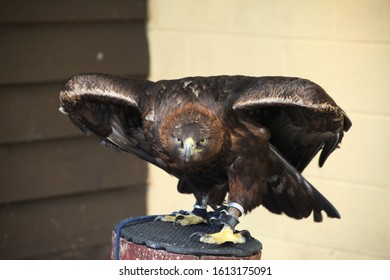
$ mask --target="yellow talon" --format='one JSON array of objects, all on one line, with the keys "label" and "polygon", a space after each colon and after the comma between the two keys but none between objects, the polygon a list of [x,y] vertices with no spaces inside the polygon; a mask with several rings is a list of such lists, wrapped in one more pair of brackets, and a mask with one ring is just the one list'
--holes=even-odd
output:
[{"label": "yellow talon", "polygon": [[235,234],[232,229],[232,228],[228,226],[224,226],[221,231],[213,234],[207,234],[201,237],[200,240],[201,242],[211,244],[222,244],[226,242],[239,243],[245,243],[246,240],[245,237],[238,233]]},{"label": "yellow talon", "polygon": [[176,215],[171,215],[165,216],[161,218],[161,221],[167,222],[171,222],[182,225],[183,226],[193,225],[203,223],[207,223],[207,221],[201,217],[191,213],[187,215],[178,214]]}]

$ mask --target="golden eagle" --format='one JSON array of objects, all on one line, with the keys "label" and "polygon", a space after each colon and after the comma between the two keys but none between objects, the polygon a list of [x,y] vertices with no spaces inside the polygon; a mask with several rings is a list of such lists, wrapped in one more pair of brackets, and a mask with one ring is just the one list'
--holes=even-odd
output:
[{"label": "golden eagle", "polygon": [[150,81],[104,74],[82,74],[71,77],[65,84],[60,94],[61,111],[68,114],[73,123],[86,133],[90,131],[98,136],[108,145],[133,154],[157,166],[178,178],[178,191],[182,193],[193,193],[196,199],[193,212],[183,217],[181,214],[163,217],[164,221],[174,221],[184,225],[204,222],[204,213],[209,205],[215,210],[223,204],[228,193],[227,212],[220,217],[221,231],[211,235],[205,234],[200,238],[201,242],[219,244],[226,242],[245,242],[245,238],[234,230],[240,216],[262,205],[272,212],[279,214],[283,213],[296,219],[307,218],[313,211],[314,221],[322,222],[322,210],[330,217],[340,218],[339,213],[327,199],[322,195],[300,174],[320,150],[319,165],[322,166],[327,158],[338,146],[351,123],[346,114],[320,86],[306,79],[287,77],[259,77],[237,76],[191,77],[173,80]]}]

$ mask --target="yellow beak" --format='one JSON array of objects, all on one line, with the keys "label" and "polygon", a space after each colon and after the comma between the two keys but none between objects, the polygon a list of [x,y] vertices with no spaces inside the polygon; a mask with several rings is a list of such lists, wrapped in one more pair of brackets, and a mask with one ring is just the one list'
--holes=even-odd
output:
[{"label": "yellow beak", "polygon": [[185,161],[188,162],[193,154],[194,154],[195,148],[195,141],[190,137],[186,139],[183,144],[184,152]]}]

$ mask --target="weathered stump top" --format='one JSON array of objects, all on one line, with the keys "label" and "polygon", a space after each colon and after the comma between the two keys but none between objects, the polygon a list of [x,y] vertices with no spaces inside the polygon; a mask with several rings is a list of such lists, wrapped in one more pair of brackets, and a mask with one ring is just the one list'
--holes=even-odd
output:
[{"label": "weathered stump top", "polygon": [[[176,225],[172,223],[163,222],[159,220],[154,220],[154,215],[150,219],[146,218],[131,222],[122,228],[120,232],[120,253],[119,255],[120,259],[260,259],[262,247],[260,242],[248,234],[246,243],[240,244],[227,243],[220,245],[204,244],[199,241],[199,236],[191,236],[196,232],[205,233],[213,233],[218,232],[221,228],[206,224],[202,224],[187,226]],[[113,237],[113,243],[112,258],[114,258],[115,244],[115,231]],[[119,226],[117,224],[115,230]]]}]

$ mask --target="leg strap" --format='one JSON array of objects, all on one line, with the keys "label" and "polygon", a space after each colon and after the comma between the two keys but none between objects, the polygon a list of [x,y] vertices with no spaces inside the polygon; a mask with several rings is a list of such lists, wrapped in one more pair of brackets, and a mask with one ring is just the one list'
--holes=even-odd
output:
[{"label": "leg strap", "polygon": [[229,214],[227,215],[222,216],[221,221],[222,224],[227,225],[231,227],[233,230],[236,227],[239,222],[240,221],[231,215]]},{"label": "leg strap", "polygon": [[207,208],[199,207],[195,207],[196,206],[198,205],[195,205],[194,208],[192,211],[192,215],[193,214],[200,217],[204,219],[207,219],[208,215]]}]

